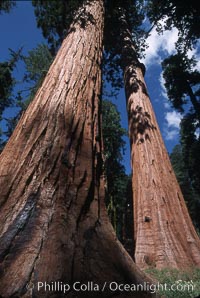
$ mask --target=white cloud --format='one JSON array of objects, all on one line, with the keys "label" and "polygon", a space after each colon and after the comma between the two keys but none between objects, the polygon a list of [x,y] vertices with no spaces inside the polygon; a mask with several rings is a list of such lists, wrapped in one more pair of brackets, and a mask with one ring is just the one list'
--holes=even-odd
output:
[{"label": "white cloud", "polygon": [[147,40],[148,46],[149,46],[146,51],[146,55],[142,62],[148,67],[148,66],[152,64],[156,63],[160,64],[161,60],[160,54],[163,52],[163,54],[172,55],[175,51],[175,42],[177,41],[178,37],[178,30],[175,28],[169,31],[164,31],[163,34],[158,34],[155,28],[154,28],[151,33]]},{"label": "white cloud", "polygon": [[165,82],[163,75],[163,72],[161,72],[160,75],[159,80],[161,88],[161,94],[163,98],[163,104],[165,109],[170,109],[171,107],[170,103],[169,102],[168,96],[167,95],[167,91],[164,84]]},{"label": "white cloud", "polygon": [[167,91],[164,84],[165,82],[163,75],[163,72],[161,72],[159,79],[160,84],[161,88],[161,92],[162,96],[166,99],[168,99],[167,92]]},{"label": "white cloud", "polygon": [[171,141],[177,139],[179,136],[179,127],[181,119],[181,114],[175,111],[171,111],[166,113],[165,116],[166,123],[164,127],[164,135],[166,140]]},{"label": "white cloud", "polygon": [[167,122],[167,126],[170,127],[176,128],[179,129],[180,122],[182,117],[181,118],[181,114],[175,111],[171,111],[173,112],[168,112],[165,114],[165,118]]},{"label": "white cloud", "polygon": [[195,135],[197,139],[200,137],[200,128],[197,128],[195,132]]},{"label": "white cloud", "polygon": [[200,56],[195,58],[198,60],[197,64],[195,68],[200,72]]},{"label": "white cloud", "polygon": [[165,109],[170,109],[171,107],[169,101],[165,100],[164,99],[163,104]]},{"label": "white cloud", "polygon": [[179,136],[179,131],[175,129],[173,130],[165,129],[164,133],[165,135],[165,139],[168,141],[172,141],[178,138]]},{"label": "white cloud", "polygon": [[162,101],[163,105],[166,110],[170,110],[171,109],[171,105],[167,95],[167,91],[164,84],[165,82],[165,81],[163,77],[163,72],[161,72],[160,75],[159,80],[161,91]]}]

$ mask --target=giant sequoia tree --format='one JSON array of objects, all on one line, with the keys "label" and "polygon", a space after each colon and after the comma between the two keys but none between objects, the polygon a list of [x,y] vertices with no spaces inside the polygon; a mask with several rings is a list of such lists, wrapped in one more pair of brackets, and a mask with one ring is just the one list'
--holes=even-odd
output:
[{"label": "giant sequoia tree", "polygon": [[[1,262],[0,281],[0,293],[2,297],[50,297],[61,297],[65,294],[58,292],[37,292],[37,286],[33,291],[25,286],[30,282],[36,285],[38,281],[47,283],[60,281],[66,283],[94,281],[100,286],[106,281],[136,283],[144,281],[145,277],[136,267],[131,259],[117,240],[105,211],[104,200],[104,185],[102,169],[102,147],[99,108],[101,88],[101,66],[103,23],[103,0],[86,1],[77,13],[74,21],[42,85],[31,104],[21,118],[15,130],[0,157],[0,187],[1,191],[0,206],[0,258]],[[145,297],[151,295],[142,291],[141,293],[134,293],[134,297]],[[94,296],[93,292],[84,292],[81,296]],[[71,291],[67,296],[76,298],[78,294]],[[129,293],[123,291],[119,297],[127,297]],[[105,290],[104,296],[114,296]]]},{"label": "giant sequoia tree", "polygon": [[129,132],[131,144],[131,153],[133,172],[134,215],[135,258],[136,262],[141,268],[149,267],[155,267],[159,268],[168,267],[174,267],[181,268],[195,266],[200,266],[200,240],[196,233],[188,213],[180,188],[178,184],[162,139],[161,135],[149,98],[144,79],[144,66],[138,60],[130,29],[127,21],[126,10],[121,7],[121,12],[119,17],[121,24],[121,53],[122,67],[124,71],[124,77],[129,123]]}]

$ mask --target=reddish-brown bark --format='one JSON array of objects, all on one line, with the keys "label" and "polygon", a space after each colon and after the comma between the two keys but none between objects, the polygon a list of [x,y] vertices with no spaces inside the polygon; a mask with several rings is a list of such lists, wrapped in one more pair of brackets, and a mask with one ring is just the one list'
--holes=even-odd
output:
[{"label": "reddish-brown bark", "polygon": [[153,267],[162,268],[166,267],[185,268],[195,266],[200,266],[200,240],[194,228],[188,213],[184,200],[169,159],[155,116],[147,91],[143,76],[144,66],[139,63],[128,27],[123,13],[121,18],[122,26],[122,54],[123,62],[125,87],[129,122],[129,133],[131,144],[131,159],[133,171],[134,224],[135,256],[136,264],[141,268]]},{"label": "reddish-brown bark", "polygon": [[[124,283],[138,283],[148,280],[136,266],[117,240],[107,216],[104,204],[104,188],[102,176],[101,135],[99,112],[99,107],[101,87],[101,70],[103,19],[104,12],[102,0],[87,1],[83,8],[79,13],[83,15],[71,26],[70,31],[63,43],[41,87],[38,91],[34,99],[20,120],[13,134],[0,157],[0,187],[1,191],[0,204],[0,297],[61,297],[65,295],[60,292],[40,292],[25,287],[29,283],[35,285],[39,282],[60,282],[72,284],[76,281],[85,282],[92,281],[101,286],[106,282],[113,281]],[[68,297],[93,297],[99,293],[89,292],[76,293],[72,291],[67,293]],[[144,292],[134,293],[122,292],[118,297],[126,297],[130,295],[136,297],[148,297],[152,295]],[[114,294],[106,291],[101,296],[108,297]],[[80,21],[87,16],[87,23]]]}]

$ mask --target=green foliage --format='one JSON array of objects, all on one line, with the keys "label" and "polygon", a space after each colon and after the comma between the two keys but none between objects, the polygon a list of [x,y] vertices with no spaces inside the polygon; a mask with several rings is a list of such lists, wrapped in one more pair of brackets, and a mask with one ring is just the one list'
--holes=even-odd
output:
[{"label": "green foliage", "polygon": [[26,71],[24,79],[27,82],[31,85],[30,91],[29,100],[33,98],[36,92],[42,83],[46,75],[53,60],[53,57],[50,52],[47,45],[43,44],[39,44],[36,48],[28,52],[28,56],[24,57],[25,67],[26,67]]},{"label": "green foliage", "polygon": [[155,269],[148,269],[147,268],[146,273],[150,275],[153,279],[158,281],[157,286],[160,294],[167,298],[182,298],[197,297],[200,293],[200,269],[198,268],[191,269],[190,271],[180,271],[176,269],[175,269],[166,268],[161,270]]},{"label": "green foliage", "polygon": [[105,6],[106,10],[105,23],[105,47],[106,51],[115,56],[117,55],[121,56],[121,38],[120,34],[121,30],[121,25],[120,20],[121,12],[122,10],[125,15],[127,22],[128,28],[132,34],[132,37],[135,43],[135,47],[139,43],[138,49],[139,53],[142,50],[140,45],[144,45],[144,40],[140,41],[145,37],[145,33],[141,26],[143,21],[145,17],[144,12],[144,4],[142,0],[107,0]]},{"label": "green foliage", "polygon": [[9,13],[12,8],[16,5],[16,1],[8,0],[0,0],[0,15],[2,12]]},{"label": "green foliage", "polygon": [[119,162],[120,161],[122,160],[122,152],[124,151],[125,147],[125,141],[123,140],[123,136],[127,135],[127,131],[123,128],[122,128],[120,123],[121,119],[120,118],[120,114],[117,110],[117,108],[115,104],[114,104],[110,101],[104,100],[102,103],[103,126],[103,129],[104,143],[105,141],[104,148],[107,162],[109,160],[111,156],[115,156],[115,161]]},{"label": "green foliage", "polygon": [[171,101],[173,106],[180,111],[183,112],[183,105],[188,103],[192,103],[193,107],[198,114],[200,118],[200,105],[199,101],[200,83],[200,73],[193,68],[196,66],[196,62],[193,58],[189,59],[184,53],[180,53],[171,56],[163,61],[162,65],[163,69],[163,76],[165,80],[165,88],[166,86],[168,96]]},{"label": "green foliage", "polygon": [[[5,108],[9,107],[12,103],[11,96],[12,91],[15,84],[15,80],[12,75],[12,73],[15,67],[16,63],[20,57],[22,48],[21,50],[20,48],[17,52],[15,52],[10,49],[9,48],[11,57],[9,61],[4,62],[0,62],[0,118]],[[1,121],[1,117],[0,119]]]},{"label": "green foliage", "polygon": [[[195,0],[148,0],[147,3],[147,10],[150,21],[157,25],[157,30],[160,32],[171,29],[172,27],[176,27],[179,31],[179,38],[177,44],[177,48],[180,50],[191,48],[192,45],[196,43],[197,40],[200,36],[199,26],[200,20],[200,8],[199,3]],[[164,21],[164,25],[159,21]]]},{"label": "green foliage", "polygon": [[[44,79],[53,60],[53,58],[46,44],[39,44],[36,48],[30,51],[27,56],[22,56],[20,51],[20,57],[25,63],[25,73],[23,81],[28,86],[24,90],[20,90],[14,100],[12,100],[12,104],[16,107],[20,109],[14,117],[5,119],[7,122],[7,131],[3,133],[8,139],[11,135],[19,120],[22,113],[28,106],[34,97],[38,89],[41,85]],[[8,96],[4,98],[6,98],[9,104],[7,107],[4,103],[4,109],[11,105],[11,102]],[[12,90],[13,86],[14,85],[10,85],[10,95]],[[2,142],[2,148],[5,144],[5,142]]]},{"label": "green foliage", "polygon": [[122,239],[122,231],[124,223],[124,216],[126,204],[126,191],[129,177],[126,175],[124,166],[121,164],[123,157],[122,155],[124,151],[125,147],[125,142],[122,138],[127,134],[126,130],[121,127],[120,120],[120,115],[116,107],[112,102],[108,101],[102,101],[102,117],[103,121],[102,125],[104,145],[104,169],[107,181],[106,204],[111,221],[118,235],[119,239]]},{"label": "green foliage", "polygon": [[185,165],[183,156],[182,151],[181,145],[179,144],[174,147],[171,154],[170,155],[170,159],[178,181],[184,194],[186,194],[186,195],[185,199],[190,196],[191,188],[190,181],[187,169]]},{"label": "green foliage", "polygon": [[[12,51],[13,50],[9,49],[11,58],[7,61],[3,62],[0,62],[0,121],[2,121],[2,118],[4,110],[9,107],[13,105],[13,103],[12,92],[16,82],[13,76],[13,71],[15,67],[17,62],[19,59],[21,55],[21,50],[23,49],[20,49],[16,52]],[[2,132],[4,131],[0,130],[0,152],[1,152],[5,142],[4,141],[2,137],[4,133]]]},{"label": "green foliage", "polygon": [[4,147],[4,141],[2,137],[3,133],[2,129],[0,127],[0,153],[1,153]]},{"label": "green foliage", "polygon": [[181,123],[181,142],[183,150],[184,160],[186,165],[188,169],[188,171],[192,181],[193,186],[197,191],[199,195],[200,193],[200,171],[199,167],[200,161],[199,153],[200,147],[200,136],[199,132],[200,126],[199,120],[194,112],[189,112],[183,119]]},{"label": "green foliage", "polygon": [[0,116],[1,116],[5,108],[11,105],[11,103],[12,103],[10,98],[12,89],[14,84],[14,80],[12,76],[12,68],[9,62],[1,62],[0,65]]},{"label": "green foliage", "polygon": [[[188,164],[186,164],[183,153],[182,147],[180,144],[175,146],[171,154],[170,155],[170,159],[174,170],[178,181],[184,196],[190,215],[197,230],[198,231],[200,231],[200,220],[199,216],[200,208],[200,195],[195,188],[195,184],[193,182],[190,177],[188,168]],[[194,170],[194,166],[192,166],[193,171]]]}]

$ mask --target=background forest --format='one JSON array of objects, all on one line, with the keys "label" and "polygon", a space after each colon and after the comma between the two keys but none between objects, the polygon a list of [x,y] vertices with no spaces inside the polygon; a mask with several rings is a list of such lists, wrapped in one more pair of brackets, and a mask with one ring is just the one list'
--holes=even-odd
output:
[{"label": "background forest", "polygon": [[[161,90],[157,100],[153,102],[160,126],[163,124],[163,134],[168,147],[170,158],[197,233],[200,231],[200,154],[200,104],[199,39],[200,12],[196,1],[186,1],[182,2],[177,0],[159,1],[122,1],[106,1],[105,38],[105,45],[103,61],[103,77],[102,104],[101,109],[104,146],[104,171],[107,179],[106,190],[106,205],[110,219],[119,239],[133,257],[133,235],[132,186],[130,168],[128,163],[129,157],[124,160],[124,154],[129,155],[129,151],[127,142],[128,130],[124,114],[120,114],[123,94],[123,78],[119,56],[120,49],[116,46],[116,30],[119,30],[115,17],[117,18],[117,5],[121,6],[126,12],[131,30],[132,37],[135,43],[138,57],[146,66],[146,78],[149,89],[150,95],[154,96],[158,83],[155,83],[155,78],[160,76]],[[74,13],[82,1],[32,1],[32,7],[38,27],[42,32],[44,40],[34,48],[27,50],[24,45],[7,50],[7,59],[0,59],[0,119],[1,123],[0,138],[0,147],[2,151],[17,124],[20,117],[24,112],[40,87],[63,40],[67,36],[69,27],[74,17]],[[11,21],[15,9],[21,9],[24,4],[23,1],[0,1],[0,18],[9,13]],[[155,46],[153,38],[160,38],[160,44],[164,40],[163,36],[168,33],[169,43],[173,43],[172,50],[164,53],[160,48],[152,54],[151,45]],[[163,113],[164,105],[169,109]],[[20,68],[20,80],[17,72]],[[177,39],[173,39],[175,31]],[[165,125],[162,123],[165,116]],[[180,125],[180,130],[176,128]]]}]

